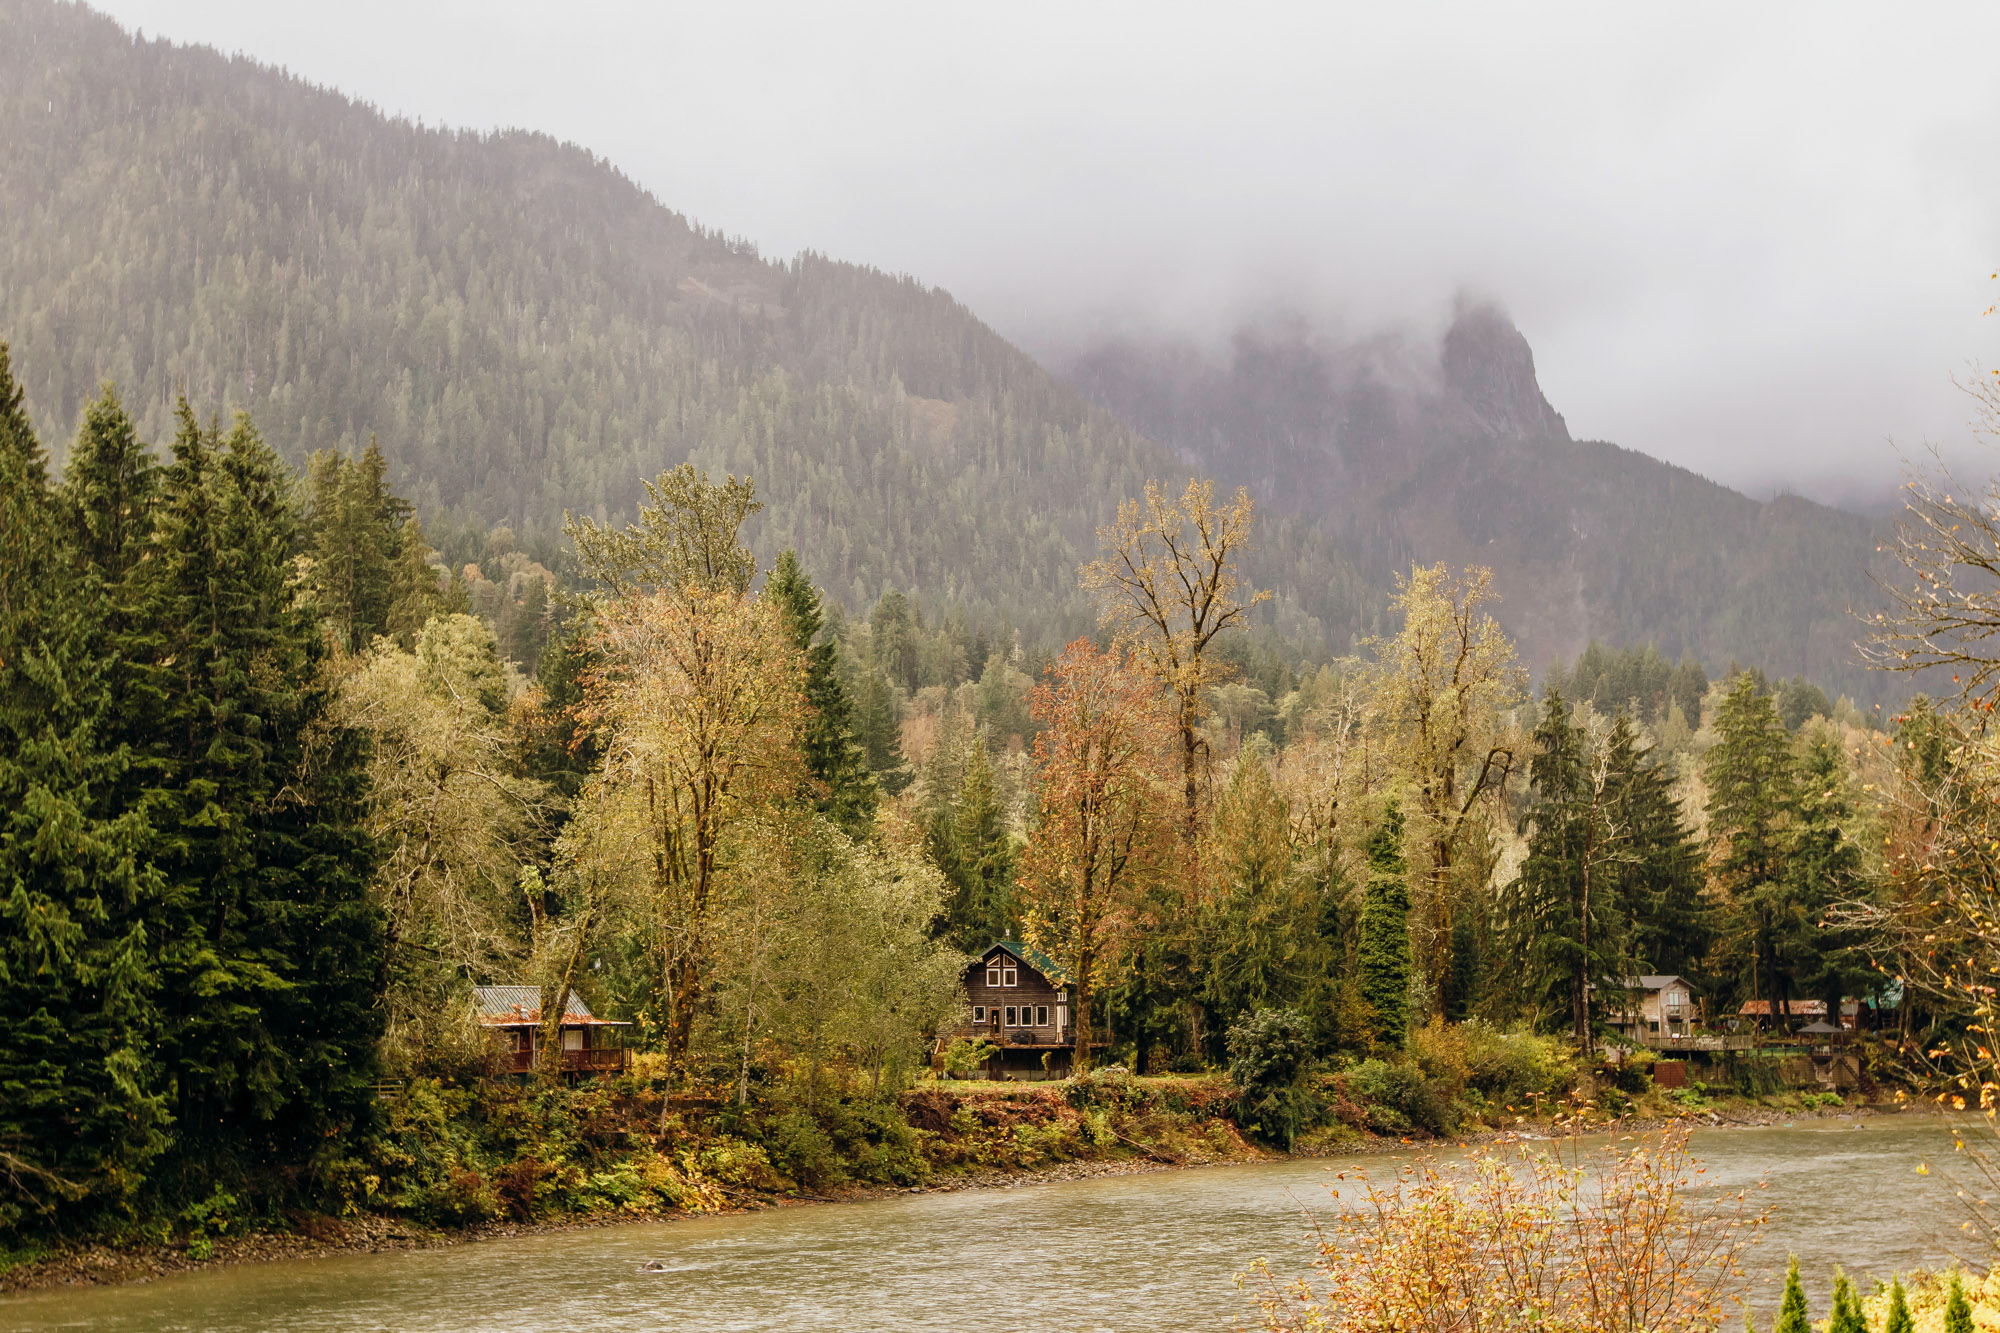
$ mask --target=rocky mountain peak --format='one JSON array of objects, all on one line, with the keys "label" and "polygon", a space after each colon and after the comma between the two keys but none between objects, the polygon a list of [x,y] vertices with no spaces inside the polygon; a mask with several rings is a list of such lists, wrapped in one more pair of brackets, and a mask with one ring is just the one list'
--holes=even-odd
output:
[{"label": "rocky mountain peak", "polygon": [[1446,389],[1468,407],[1479,423],[1497,437],[1569,440],[1566,423],[1547,401],[1538,385],[1531,346],[1504,312],[1490,304],[1463,307],[1442,341],[1442,366]]}]

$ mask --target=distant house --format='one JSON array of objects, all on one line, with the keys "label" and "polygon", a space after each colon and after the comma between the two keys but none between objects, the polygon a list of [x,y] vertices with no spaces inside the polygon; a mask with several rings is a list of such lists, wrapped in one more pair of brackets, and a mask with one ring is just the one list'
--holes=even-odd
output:
[{"label": "distant house", "polygon": [[[496,1072],[524,1074],[534,1070],[543,1041],[542,988],[534,986],[500,985],[473,988],[474,1020],[493,1036]],[[579,995],[571,991],[559,1025],[562,1073],[574,1077],[621,1072],[626,1065],[621,1031],[628,1023],[595,1018]]]},{"label": "distant house", "polygon": [[[1827,1021],[1826,1001],[1818,999],[1795,999],[1781,1002],[1762,1000],[1745,1001],[1738,1011],[1740,1016],[1760,1025],[1768,1024],[1775,1004],[1782,1004],[1782,1014],[1793,1019],[1811,1019],[1831,1028]],[[1841,1005],[1840,1028],[1852,1030],[1858,1026],[1862,1004],[1854,999],[1844,999]]]},{"label": "distant house", "polygon": [[1669,1043],[1692,1034],[1696,1016],[1693,987],[1685,978],[1671,974],[1647,974],[1624,978],[1622,984],[1632,999],[1621,1008],[1611,1011],[1608,1020],[1609,1025],[1626,1036],[1645,1044]]},{"label": "distant house", "polygon": [[953,1036],[986,1040],[1001,1048],[986,1064],[985,1076],[995,1079],[1037,1079],[1066,1077],[1073,1066],[1074,1040],[1067,975],[1055,960],[1029,945],[1014,941],[997,941],[966,969],[965,989],[970,1006],[970,1023]]}]

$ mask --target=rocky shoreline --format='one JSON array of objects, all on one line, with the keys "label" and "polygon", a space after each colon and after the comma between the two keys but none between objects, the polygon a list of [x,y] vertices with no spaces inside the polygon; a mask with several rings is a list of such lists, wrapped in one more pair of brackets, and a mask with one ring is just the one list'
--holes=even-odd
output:
[{"label": "rocky shoreline", "polygon": [[[305,1218],[300,1230],[215,1238],[207,1257],[195,1258],[184,1245],[80,1245],[51,1253],[0,1272],[0,1295],[72,1285],[134,1284],[205,1269],[338,1255],[434,1249],[487,1240],[673,1220],[692,1215],[675,1209],[648,1214],[609,1210],[532,1222],[493,1222],[460,1229],[434,1228],[386,1215]],[[810,1196],[746,1195],[719,1211],[725,1214],[876,1200],[899,1195],[1016,1188],[1036,1184],[1260,1162],[1369,1155],[1448,1145],[1434,1139],[1412,1142],[1371,1135],[1288,1155],[1240,1141],[1240,1150],[1199,1160],[1163,1161],[1144,1157],[1071,1161],[1030,1169],[972,1168],[943,1175],[924,1185],[902,1188],[858,1187],[835,1194]],[[1602,1125],[1646,1133],[1681,1119],[1702,1128],[1758,1128],[1798,1122],[1933,1113],[1926,1104],[1892,1103],[1810,1111],[1748,1106],[1721,1106],[1704,1115],[1607,1121]],[[1450,1144],[1548,1142],[1553,1136],[1547,1123],[1515,1129],[1491,1129],[1457,1137]]]}]

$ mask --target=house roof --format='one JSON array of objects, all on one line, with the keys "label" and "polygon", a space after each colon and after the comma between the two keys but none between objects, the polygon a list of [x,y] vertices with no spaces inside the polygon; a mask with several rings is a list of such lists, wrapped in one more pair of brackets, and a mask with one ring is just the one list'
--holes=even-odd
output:
[{"label": "house roof", "polygon": [[1827,1023],[1823,1018],[1798,1029],[1801,1034],[1841,1034],[1843,1030]]},{"label": "house roof", "polygon": [[1634,977],[1628,977],[1621,979],[1627,988],[1649,991],[1665,990],[1672,983],[1679,982],[1687,986],[1691,992],[1694,988],[1686,979],[1676,974],[1644,974]]},{"label": "house roof", "polygon": [[1036,947],[1020,941],[1000,940],[990,945],[980,955],[983,960],[996,948],[1006,951],[1021,962],[1033,968],[1053,983],[1064,985],[1070,984],[1065,970],[1056,960]]},{"label": "house roof", "polygon": [[[539,1025],[541,1021],[541,987],[520,985],[474,986],[473,999],[476,1018],[481,1024],[499,1026]],[[581,997],[572,989],[565,1005],[562,1025],[627,1025],[594,1017]]]},{"label": "house roof", "polygon": [[[1824,1017],[1827,1011],[1824,1000],[1810,999],[1791,999],[1783,1002],[1783,1014],[1792,1017]],[[1766,1017],[1773,1012],[1774,1001],[1762,1000],[1750,1000],[1743,1003],[1739,1011],[1740,1015]]]}]

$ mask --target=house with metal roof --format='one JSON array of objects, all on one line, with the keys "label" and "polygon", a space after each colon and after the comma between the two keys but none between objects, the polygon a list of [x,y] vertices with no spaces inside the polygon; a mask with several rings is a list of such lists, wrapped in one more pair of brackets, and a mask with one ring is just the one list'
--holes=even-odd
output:
[{"label": "house with metal roof", "polygon": [[1018,941],[995,941],[967,968],[964,982],[971,1022],[943,1038],[944,1042],[960,1038],[984,1040],[999,1049],[984,1066],[985,1078],[1035,1080],[1066,1078],[1073,1068],[1075,1035],[1070,1007],[1070,982],[1065,970],[1056,960],[1034,946]]},{"label": "house with metal roof", "polygon": [[[543,1020],[544,988],[524,985],[475,986],[472,1004],[476,1023],[491,1033],[495,1073],[527,1074],[536,1068],[546,1039]],[[558,1026],[562,1074],[571,1078],[621,1072],[626,1065],[622,1030],[630,1023],[596,1018],[580,995],[570,990]]]},{"label": "house with metal roof", "polygon": [[1625,1036],[1645,1045],[1671,1045],[1692,1035],[1697,1016],[1693,985],[1683,977],[1671,974],[1645,974],[1621,979],[1629,999],[1622,1005],[1615,1005],[1607,1010],[1607,1024]]}]

